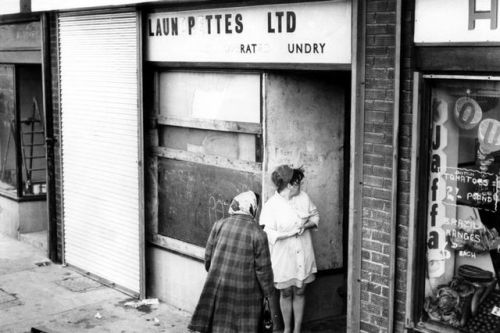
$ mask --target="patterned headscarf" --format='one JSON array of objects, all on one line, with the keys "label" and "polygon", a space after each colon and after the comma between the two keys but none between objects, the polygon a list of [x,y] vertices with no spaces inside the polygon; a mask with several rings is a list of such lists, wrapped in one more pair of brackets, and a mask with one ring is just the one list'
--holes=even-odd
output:
[{"label": "patterned headscarf", "polygon": [[240,194],[235,197],[232,201],[228,211],[229,215],[240,214],[249,215],[255,217],[258,207],[257,199],[256,194],[252,191],[248,191]]}]

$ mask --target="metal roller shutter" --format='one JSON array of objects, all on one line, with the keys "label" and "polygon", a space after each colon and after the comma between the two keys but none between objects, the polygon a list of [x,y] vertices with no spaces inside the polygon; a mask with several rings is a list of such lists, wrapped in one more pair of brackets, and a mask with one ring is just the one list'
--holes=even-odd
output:
[{"label": "metal roller shutter", "polygon": [[141,277],[140,223],[139,166],[139,142],[138,43],[138,20],[136,11],[105,14],[61,14],[58,21],[59,39],[62,146],[64,235],[66,263],[103,278],[133,292],[140,293]]}]

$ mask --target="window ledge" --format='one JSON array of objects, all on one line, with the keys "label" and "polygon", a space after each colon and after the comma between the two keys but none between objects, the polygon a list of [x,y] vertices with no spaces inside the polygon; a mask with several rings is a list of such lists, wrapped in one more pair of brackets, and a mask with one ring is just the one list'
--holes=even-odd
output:
[{"label": "window ledge", "polygon": [[42,201],[46,200],[46,194],[29,196],[22,197],[18,197],[17,195],[10,192],[0,190],[0,197],[4,197],[18,202],[33,201]]},{"label": "window ledge", "polygon": [[455,328],[448,326],[443,325],[436,322],[430,321],[426,321],[428,322],[419,322],[416,326],[412,328],[414,332],[431,333],[457,333],[461,331],[457,328]]},{"label": "window ledge", "polygon": [[153,234],[149,236],[148,241],[153,244],[157,246],[165,249],[172,252],[186,256],[192,259],[203,262],[204,261],[205,249],[201,247],[188,243],[172,238],[168,237],[158,234]]}]

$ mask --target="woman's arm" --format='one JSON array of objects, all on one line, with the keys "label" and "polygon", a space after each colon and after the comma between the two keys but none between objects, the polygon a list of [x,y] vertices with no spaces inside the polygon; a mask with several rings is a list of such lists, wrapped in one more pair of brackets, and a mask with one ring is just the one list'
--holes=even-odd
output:
[{"label": "woman's arm", "polygon": [[317,208],[314,204],[309,198],[307,195],[308,204],[309,216],[307,220],[299,230],[299,235],[303,234],[304,230],[310,229],[317,228],[319,223],[319,214]]},{"label": "woman's arm", "polygon": [[297,228],[289,232],[280,232],[267,225],[265,225],[264,230],[268,236],[269,242],[269,243],[274,244],[278,241],[286,239],[294,236],[298,234],[299,232],[299,228]]},{"label": "woman's arm", "polygon": [[302,235],[304,231],[308,229],[317,228],[317,223],[314,222],[309,219],[310,220],[307,220],[299,230],[298,235]]},{"label": "woman's arm", "polygon": [[286,233],[279,233],[279,236],[277,236],[276,240],[283,240],[294,236],[300,233],[300,228],[298,228]]},{"label": "woman's arm", "polygon": [[298,234],[299,230],[298,228],[289,232],[281,232],[277,230],[277,223],[275,215],[272,212],[273,208],[266,204],[265,204],[261,212],[260,219],[260,224],[264,226],[264,230],[268,237],[268,240],[271,245],[273,245],[278,241],[289,238]]}]

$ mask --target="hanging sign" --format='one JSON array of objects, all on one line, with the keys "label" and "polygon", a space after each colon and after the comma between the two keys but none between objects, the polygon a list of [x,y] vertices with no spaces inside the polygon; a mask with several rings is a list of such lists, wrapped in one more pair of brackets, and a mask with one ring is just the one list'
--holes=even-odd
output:
[{"label": "hanging sign", "polygon": [[415,9],[415,30],[414,39],[415,43],[436,43],[440,44],[449,43],[477,43],[500,42],[499,9],[499,0],[416,0]]},{"label": "hanging sign", "polygon": [[333,64],[349,64],[351,59],[351,5],[349,1],[324,1],[316,2],[284,4],[175,12],[156,12],[148,15],[146,25],[146,60],[161,62],[219,62],[242,63],[310,63]]}]

